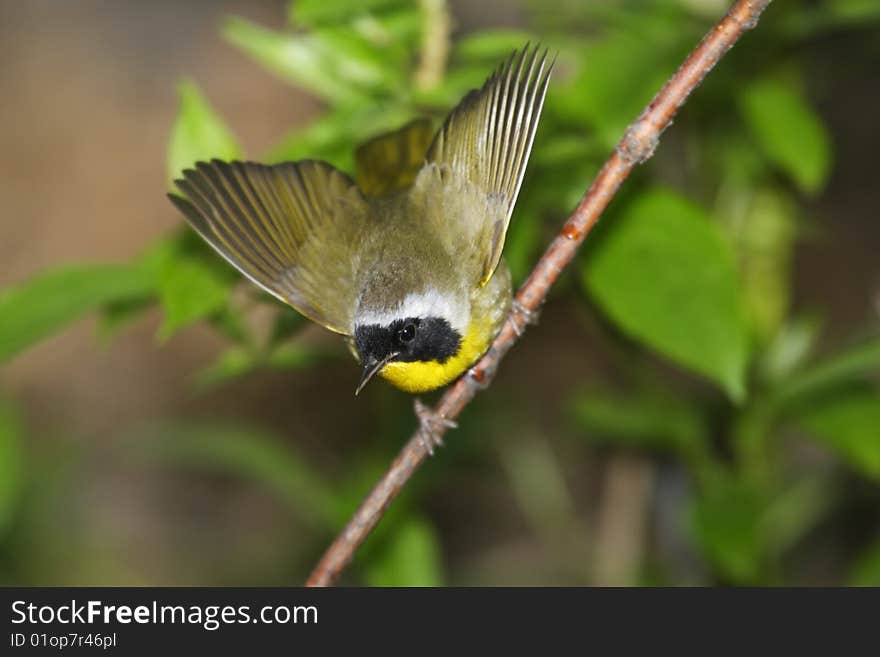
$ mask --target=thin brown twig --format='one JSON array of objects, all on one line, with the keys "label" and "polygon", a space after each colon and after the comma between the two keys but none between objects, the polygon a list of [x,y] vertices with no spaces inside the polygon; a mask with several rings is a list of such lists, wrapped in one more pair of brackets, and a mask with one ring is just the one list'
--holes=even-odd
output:
[{"label": "thin brown twig", "polygon": [[[451,420],[455,419],[480,390],[488,385],[499,363],[524,331],[530,312],[537,311],[549,291],[633,168],[651,157],[665,128],[669,125],[679,108],[704,77],[747,30],[754,27],[770,0],[737,0],[723,19],[712,28],[636,120],[629,127],[577,207],[516,294],[517,308],[513,309],[489,350],[473,368],[445,392],[433,410],[438,416]],[[427,459],[426,442],[417,430],[395,459],[386,473],[361,504],[349,522],[326,551],[308,578],[306,586],[328,586],[334,584],[359,547],[415,471]]]}]

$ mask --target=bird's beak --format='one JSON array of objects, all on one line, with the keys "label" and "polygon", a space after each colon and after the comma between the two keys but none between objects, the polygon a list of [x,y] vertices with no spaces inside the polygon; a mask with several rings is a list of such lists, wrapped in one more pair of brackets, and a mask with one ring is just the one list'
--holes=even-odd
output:
[{"label": "bird's beak", "polygon": [[399,352],[393,352],[381,360],[378,360],[373,357],[368,357],[365,361],[361,377],[354,394],[358,395],[371,378],[387,364],[399,355]]}]

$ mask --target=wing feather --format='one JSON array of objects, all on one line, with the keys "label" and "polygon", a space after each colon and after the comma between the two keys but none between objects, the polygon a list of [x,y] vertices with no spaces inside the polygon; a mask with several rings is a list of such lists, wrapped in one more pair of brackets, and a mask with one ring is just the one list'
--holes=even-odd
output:
[{"label": "wing feather", "polygon": [[423,185],[442,184],[452,193],[471,197],[481,195],[486,197],[486,212],[479,206],[461,216],[461,231],[471,245],[481,250],[479,265],[480,284],[484,285],[491,277],[500,259],[507,228],[522,181],[538,123],[554,62],[548,62],[548,52],[537,46],[531,48],[527,45],[521,52],[516,52],[489,78],[481,89],[471,91],[451,113],[437,134],[428,152],[427,163],[420,181]]},{"label": "wing feather", "polygon": [[171,200],[193,227],[213,248],[251,281],[316,322],[337,333],[352,334],[353,314],[358,251],[369,214],[366,201],[351,179],[329,165],[318,161],[306,161],[269,166],[248,162],[213,161],[198,163],[175,182],[182,195],[168,194]]},{"label": "wing feather", "polygon": [[426,153],[434,138],[434,132],[430,121],[426,119],[417,119],[394,131],[379,135],[361,145],[355,153],[356,169],[356,180],[359,188],[367,195],[377,197],[385,196],[404,189],[412,185],[420,168],[424,164]]}]

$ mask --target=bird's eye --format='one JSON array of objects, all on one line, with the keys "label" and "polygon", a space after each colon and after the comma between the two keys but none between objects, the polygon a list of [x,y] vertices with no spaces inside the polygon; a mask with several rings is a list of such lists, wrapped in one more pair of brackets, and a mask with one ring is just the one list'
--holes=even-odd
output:
[{"label": "bird's eye", "polygon": [[399,343],[407,343],[411,342],[414,338],[416,333],[416,326],[412,323],[408,323],[404,326],[398,330],[397,336]]}]

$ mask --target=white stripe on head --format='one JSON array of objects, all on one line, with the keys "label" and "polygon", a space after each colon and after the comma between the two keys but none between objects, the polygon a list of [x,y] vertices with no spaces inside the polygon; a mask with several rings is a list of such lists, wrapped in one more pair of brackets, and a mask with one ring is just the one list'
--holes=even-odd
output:
[{"label": "white stripe on head", "polygon": [[469,307],[465,299],[458,299],[451,294],[432,289],[425,292],[408,294],[397,307],[383,310],[368,309],[359,309],[356,319],[356,325],[374,325],[387,326],[399,319],[437,317],[446,319],[452,327],[462,335],[466,333],[469,321]]}]

